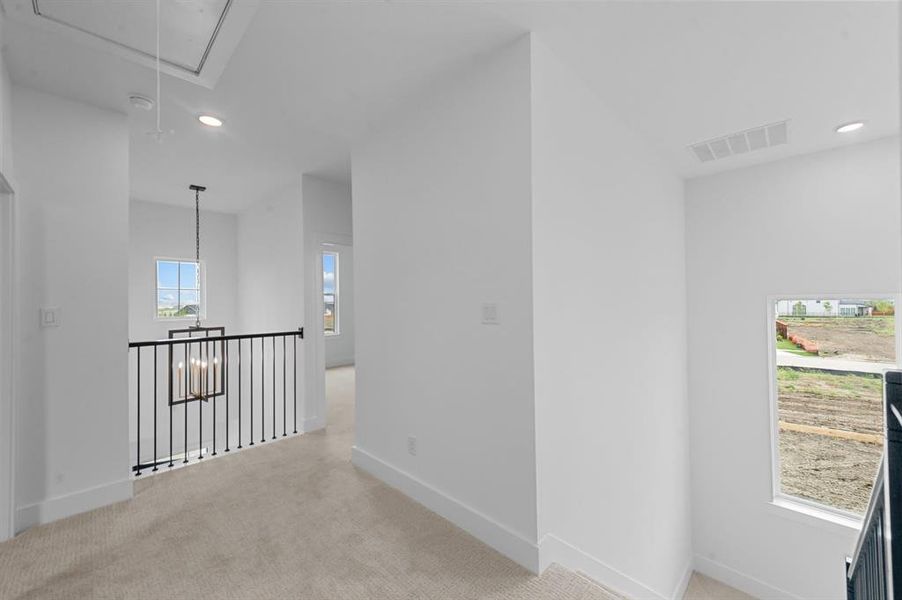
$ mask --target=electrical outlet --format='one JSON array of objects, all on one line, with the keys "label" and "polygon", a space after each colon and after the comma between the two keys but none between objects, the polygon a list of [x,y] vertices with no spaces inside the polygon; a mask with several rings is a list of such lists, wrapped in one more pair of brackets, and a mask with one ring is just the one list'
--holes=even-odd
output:
[{"label": "electrical outlet", "polygon": [[41,328],[60,327],[60,307],[42,307],[40,310],[40,324]]},{"label": "electrical outlet", "polygon": [[417,455],[417,438],[413,436],[408,436],[407,441],[407,450],[410,455],[415,456]]},{"label": "electrical outlet", "polygon": [[482,303],[482,323],[488,325],[496,325],[500,323],[497,303]]}]

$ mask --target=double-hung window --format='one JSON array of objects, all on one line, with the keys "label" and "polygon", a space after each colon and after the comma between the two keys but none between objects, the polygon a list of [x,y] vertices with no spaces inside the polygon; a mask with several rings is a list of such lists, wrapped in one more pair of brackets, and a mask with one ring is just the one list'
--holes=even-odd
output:
[{"label": "double-hung window", "polygon": [[194,319],[202,312],[203,300],[201,264],[193,260],[163,259],[156,259],[156,317],[162,319]]},{"label": "double-hung window", "polygon": [[776,499],[788,499],[842,514],[861,515],[865,512],[883,449],[884,410],[882,396],[882,373],[897,366],[898,331],[895,316],[895,299],[886,297],[843,297],[824,295],[805,297],[783,297],[773,301],[772,344],[772,387],[774,399],[774,494]]}]

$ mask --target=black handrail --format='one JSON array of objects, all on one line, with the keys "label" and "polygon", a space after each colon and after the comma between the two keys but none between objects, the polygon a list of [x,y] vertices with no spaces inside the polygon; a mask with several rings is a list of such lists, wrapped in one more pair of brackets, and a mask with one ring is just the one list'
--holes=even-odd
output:
[{"label": "black handrail", "polygon": [[166,346],[179,345],[187,343],[197,343],[241,340],[276,337],[288,337],[295,336],[301,339],[304,339],[304,328],[301,327],[296,330],[248,334],[238,334],[211,336],[188,338],[174,338],[133,342],[128,343],[128,348],[135,348],[153,346]]},{"label": "black handrail", "polygon": [[[160,466],[173,467],[177,458],[185,465],[190,458],[203,459],[205,455],[216,456],[219,450],[230,452],[235,441],[238,449],[254,445],[254,437],[259,435],[259,443],[276,439],[278,429],[282,430],[282,437],[288,437],[288,420],[292,419],[294,435],[298,433],[297,371],[298,367],[297,339],[304,339],[304,328],[286,331],[225,335],[224,329],[215,327],[184,330],[188,334],[202,331],[203,335],[143,341],[128,342],[129,356],[134,355],[135,375],[134,403],[136,422],[136,446],[133,450],[132,469],[139,476],[145,468],[157,472]],[[189,422],[197,418],[196,439],[189,440]],[[260,419],[255,430],[255,397],[258,393]],[[278,410],[277,387],[281,384],[282,408]],[[142,449],[142,433],[154,439]],[[250,351],[250,360],[242,361],[242,347]],[[225,421],[219,419],[221,402],[225,402]],[[235,407],[238,411],[237,424],[230,423]],[[254,347],[259,346],[259,362],[254,360]],[[212,409],[204,420],[204,403]],[[152,360],[142,360],[142,354],[152,354]],[[180,439],[177,443],[173,432],[178,429]],[[250,416],[249,426],[243,418],[243,413]],[[289,381],[293,384],[289,403]],[[260,377],[255,387],[255,372]],[[277,338],[282,338],[282,344],[276,344]],[[249,379],[250,387],[242,386]],[[168,438],[168,452],[164,444]]]},{"label": "black handrail", "polygon": [[885,440],[884,451],[863,524],[853,555],[846,562],[847,586],[847,599],[852,600],[902,600],[902,371],[888,371],[884,378]]}]

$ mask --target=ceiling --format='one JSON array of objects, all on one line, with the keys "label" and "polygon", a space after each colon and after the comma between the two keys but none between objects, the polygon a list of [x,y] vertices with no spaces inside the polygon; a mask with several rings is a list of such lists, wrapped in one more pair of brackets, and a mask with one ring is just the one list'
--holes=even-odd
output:
[{"label": "ceiling", "polygon": [[[263,0],[256,9],[212,89],[183,78],[165,75],[162,84],[162,124],[167,133],[159,143],[146,133],[154,128],[154,114],[130,108],[126,96],[136,92],[153,97],[154,71],[106,48],[19,20],[7,20],[6,53],[13,81],[130,114],[132,196],[144,200],[191,205],[190,183],[207,184],[206,206],[220,211],[241,211],[276,189],[297,184],[299,173],[311,172],[334,180],[348,180],[352,144],[383,116],[429,83],[529,32],[586,77],[601,99],[647,140],[650,150],[686,178],[899,133],[898,6],[887,2],[748,2],[596,3],[574,2],[280,2]],[[704,164],[688,148],[694,143],[789,119],[789,143]],[[867,120],[865,129],[844,137],[833,132],[836,124],[857,119]],[[221,116],[226,124],[219,130],[202,127],[195,118],[203,112]],[[69,14],[69,19],[90,27],[102,28],[101,16]],[[179,35],[203,37],[210,23],[200,21]]]},{"label": "ceiling", "polygon": [[[606,103],[649,141],[650,146],[682,176],[689,178],[899,133],[899,8],[897,2],[749,2],[614,3],[594,6],[594,17],[569,18],[546,4],[537,24],[555,51],[586,76]],[[695,143],[789,119],[787,144],[702,164],[688,146]],[[837,135],[835,126],[855,120],[866,120],[868,125],[856,134]]]}]

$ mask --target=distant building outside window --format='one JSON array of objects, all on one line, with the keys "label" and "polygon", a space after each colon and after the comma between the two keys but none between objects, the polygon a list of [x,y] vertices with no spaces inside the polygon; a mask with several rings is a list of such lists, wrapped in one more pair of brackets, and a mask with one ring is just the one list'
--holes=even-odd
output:
[{"label": "distant building outside window", "polygon": [[156,317],[162,319],[195,319],[201,311],[203,298],[201,270],[200,264],[193,260],[163,259],[156,259]]},{"label": "distant building outside window", "polygon": [[323,279],[323,307],[324,331],[326,335],[338,335],[340,331],[339,324],[339,316],[338,312],[339,306],[338,298],[339,290],[339,267],[338,254],[334,252],[323,252],[322,257]]}]

